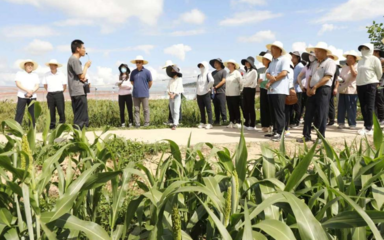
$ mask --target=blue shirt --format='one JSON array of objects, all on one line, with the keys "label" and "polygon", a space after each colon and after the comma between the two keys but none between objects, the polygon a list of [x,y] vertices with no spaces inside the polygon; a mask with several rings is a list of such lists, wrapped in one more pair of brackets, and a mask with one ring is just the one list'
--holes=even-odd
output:
[{"label": "blue shirt", "polygon": [[133,91],[132,93],[133,97],[138,98],[149,98],[149,84],[152,80],[152,76],[149,70],[148,70],[143,67],[140,71],[136,69],[132,71],[130,77],[130,81],[133,82]]},{"label": "blue shirt", "polygon": [[[294,71],[294,87],[296,92],[298,93],[302,92],[302,91],[298,82],[297,79],[299,75],[304,67],[304,65],[300,62],[295,66]],[[306,77],[303,75],[302,79],[299,80],[302,80]]]},{"label": "blue shirt", "polygon": [[[289,72],[293,70],[290,67],[290,62],[291,62],[288,58],[281,56],[278,58],[274,58],[270,64],[266,74],[268,73],[272,75],[273,76],[278,76],[282,71],[286,71]],[[288,73],[284,78],[272,84],[269,89],[268,94],[280,94],[289,95],[289,78]]]}]

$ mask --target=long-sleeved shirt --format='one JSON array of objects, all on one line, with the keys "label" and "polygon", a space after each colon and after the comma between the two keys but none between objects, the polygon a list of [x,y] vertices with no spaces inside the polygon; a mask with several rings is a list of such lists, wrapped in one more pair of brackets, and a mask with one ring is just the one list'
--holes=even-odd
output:
[{"label": "long-sleeved shirt", "polygon": [[375,56],[371,55],[367,56],[363,56],[361,60],[358,63],[358,64],[357,68],[358,74],[356,78],[356,82],[357,86],[361,86],[369,84],[379,83],[380,78],[381,79],[383,72],[380,60]]},{"label": "long-sleeved shirt", "polygon": [[238,70],[234,70],[231,74],[230,71],[227,75],[226,80],[226,96],[240,96],[241,90],[241,81],[242,77],[240,72]]},{"label": "long-sleeved shirt", "polygon": [[128,80],[126,81],[120,80],[115,84],[119,87],[118,94],[121,95],[128,95],[132,93],[132,85],[130,81]]},{"label": "long-sleeved shirt", "polygon": [[[343,66],[340,73],[339,77],[344,81],[340,83],[339,86],[338,90],[340,94],[357,94],[356,82],[356,78],[357,77],[353,76],[350,66]],[[355,70],[357,67],[357,62],[354,66]]]},{"label": "long-sleeved shirt", "polygon": [[169,81],[167,89],[168,94],[169,93],[173,93],[178,95],[179,94],[183,93],[184,91],[183,85],[182,78],[170,78]]},{"label": "long-sleeved shirt", "polygon": [[258,72],[254,69],[250,70],[252,71],[246,71],[243,76],[241,80],[242,89],[243,88],[256,88],[258,80]]},{"label": "long-sleeved shirt", "polygon": [[[213,86],[214,80],[210,72],[209,73],[203,74],[199,74],[197,79],[196,88],[196,94],[200,96],[207,94]],[[205,68],[208,69],[208,66]]]}]

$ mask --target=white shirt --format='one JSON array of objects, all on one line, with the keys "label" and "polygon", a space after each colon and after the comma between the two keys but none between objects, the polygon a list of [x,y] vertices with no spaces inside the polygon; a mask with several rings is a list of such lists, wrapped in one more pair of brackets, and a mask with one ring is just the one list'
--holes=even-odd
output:
[{"label": "white shirt", "polygon": [[248,71],[244,73],[242,80],[242,87],[251,88],[256,88],[258,79],[258,72],[254,69],[250,70],[252,71]]},{"label": "white shirt", "polygon": [[210,88],[213,86],[214,82],[211,72],[210,72],[206,74],[206,77],[204,77],[204,74],[199,74],[197,79],[196,88],[196,94],[200,96],[204,95],[210,92]]},{"label": "white shirt", "polygon": [[242,78],[241,74],[238,70],[234,70],[231,74],[230,71],[227,75],[226,80],[226,96],[240,96],[241,88],[240,82]]},{"label": "white shirt", "polygon": [[171,93],[180,94],[184,92],[183,84],[182,82],[182,78],[172,78],[170,79],[169,80],[168,86],[167,88],[167,92]]},{"label": "white shirt", "polygon": [[363,56],[361,60],[359,60],[357,68],[358,73],[356,78],[356,82],[357,86],[362,86],[364,85],[378,83],[382,76],[382,68],[380,60],[375,56],[371,55],[366,57]]},{"label": "white shirt", "polygon": [[[37,85],[41,83],[37,74],[33,72],[32,73],[28,73],[25,71],[18,71],[15,78],[15,82],[20,82],[23,87],[24,88],[32,91],[35,87]],[[20,89],[18,89],[18,91],[17,96],[21,98],[26,98],[24,94],[28,93]],[[37,96],[35,92],[32,96],[32,98],[36,98]]]},{"label": "white shirt", "polygon": [[47,91],[50,92],[55,92],[62,91],[64,90],[63,85],[67,85],[67,80],[65,76],[62,72],[57,71],[56,74],[54,74],[50,71],[44,75],[42,82],[43,84],[47,84]]}]

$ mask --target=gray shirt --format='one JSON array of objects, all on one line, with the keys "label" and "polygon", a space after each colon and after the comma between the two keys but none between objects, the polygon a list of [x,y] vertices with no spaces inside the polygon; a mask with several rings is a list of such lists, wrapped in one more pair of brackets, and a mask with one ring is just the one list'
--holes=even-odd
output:
[{"label": "gray shirt", "polygon": [[82,64],[80,60],[74,56],[73,55],[69,58],[67,66],[68,83],[68,87],[71,98],[73,96],[78,96],[85,95],[84,88],[84,83],[80,81],[78,74],[79,75],[83,73]]},{"label": "gray shirt", "polygon": [[[212,72],[212,76],[214,80],[214,84],[213,85],[214,87],[218,85],[222,80],[222,79],[227,77],[227,71],[224,69],[218,71],[216,70]],[[225,93],[226,89],[226,84],[224,83],[221,87],[216,90],[216,93]]]},{"label": "gray shirt", "polygon": [[332,85],[334,75],[336,71],[336,66],[337,68],[335,61],[330,58],[326,58],[320,65],[318,61],[313,62],[311,66],[311,72],[312,70],[311,76],[310,87],[312,88],[326,76],[332,76],[324,86],[328,86],[331,87]]}]

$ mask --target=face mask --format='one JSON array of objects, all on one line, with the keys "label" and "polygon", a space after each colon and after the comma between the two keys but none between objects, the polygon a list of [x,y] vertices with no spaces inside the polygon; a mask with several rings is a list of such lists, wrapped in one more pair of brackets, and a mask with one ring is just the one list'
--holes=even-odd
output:
[{"label": "face mask", "polygon": [[201,67],[200,70],[202,74],[205,72],[205,68],[203,67]]},{"label": "face mask", "polygon": [[361,50],[362,57],[363,56],[368,56],[370,52],[370,50]]},{"label": "face mask", "polygon": [[126,73],[127,71],[127,69],[126,68],[122,68],[121,71],[122,73]]},{"label": "face mask", "polygon": [[315,57],[311,55],[309,55],[309,58],[310,62],[314,62],[315,61]]}]

